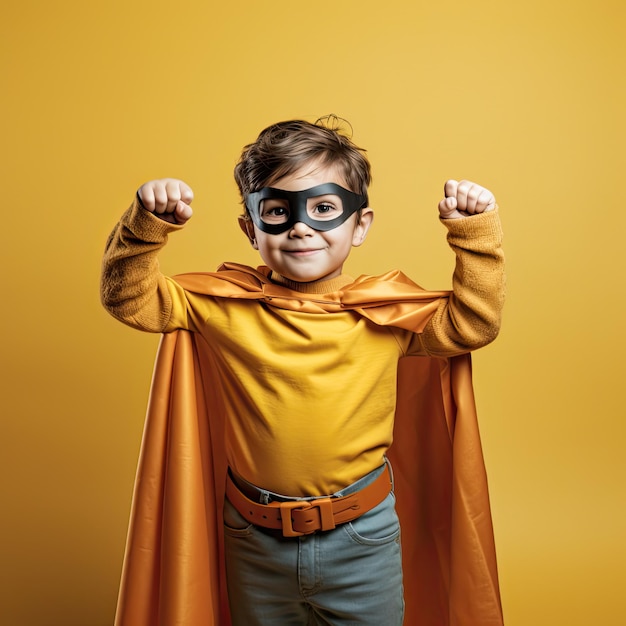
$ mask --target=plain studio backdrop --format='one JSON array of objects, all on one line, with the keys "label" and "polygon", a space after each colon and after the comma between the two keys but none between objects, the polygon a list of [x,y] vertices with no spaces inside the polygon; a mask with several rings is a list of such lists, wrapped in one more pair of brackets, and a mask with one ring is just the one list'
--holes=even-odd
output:
[{"label": "plain studio backdrop", "polygon": [[356,144],[366,147],[375,173],[370,199],[377,216],[367,244],[355,251],[347,269],[353,276],[399,268],[428,289],[449,289],[454,260],[435,210],[446,178],[470,178],[493,190],[501,208],[508,265],[508,299],[500,338],[474,356],[477,401],[491,492],[505,619],[508,626],[623,626],[625,613],[625,516],[624,272],[625,6],[621,0],[569,1],[423,0],[286,2],[143,1],[5,0],[0,11],[2,58],[2,276],[1,421],[0,622],[9,626],[104,626],[112,624],[147,396],[158,336],[136,332],[112,320],[99,305],[98,285],[101,253],[108,233],[143,181],[166,176],[184,178],[195,188],[195,217],[161,255],[166,273],[215,269],[222,260],[259,263],[235,222],[240,210],[232,170],[242,147],[271,122],[336,113],[352,122]]}]

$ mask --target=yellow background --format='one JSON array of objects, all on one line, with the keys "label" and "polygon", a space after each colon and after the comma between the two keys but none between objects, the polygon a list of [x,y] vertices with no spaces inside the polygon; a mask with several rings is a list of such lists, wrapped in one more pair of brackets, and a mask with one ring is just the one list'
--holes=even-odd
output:
[{"label": "yellow background", "polygon": [[370,0],[235,2],[136,0],[80,1],[4,0],[1,11],[2,80],[1,191],[2,204],[1,421],[0,623],[10,626],[104,626],[112,623],[143,417],[157,338],[121,326],[100,309],[98,293],[99,260],[106,236],[142,181],[163,176],[184,177],[194,188],[196,217],[162,255],[165,272],[213,269],[222,260],[258,262],[237,227],[238,201],[231,173],[241,147],[272,121],[337,113],[352,122],[355,142],[367,148],[376,175],[370,195],[377,219],[366,246],[355,251],[348,269],[355,275],[399,267],[427,288],[449,288],[453,261],[435,211],[445,178],[471,178],[494,190],[502,209],[508,264],[508,301],[500,339],[475,355],[476,387],[493,507],[505,615],[508,626],[623,626],[626,574],[624,355],[625,109],[625,5],[622,1]]}]

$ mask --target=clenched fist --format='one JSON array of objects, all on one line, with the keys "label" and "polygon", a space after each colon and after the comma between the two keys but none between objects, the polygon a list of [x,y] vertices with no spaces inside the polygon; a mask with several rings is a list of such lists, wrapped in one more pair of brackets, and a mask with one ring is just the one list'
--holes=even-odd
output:
[{"label": "clenched fist", "polygon": [[494,194],[487,189],[471,181],[463,180],[459,182],[455,180],[448,180],[444,186],[444,192],[445,196],[440,202],[438,206],[441,217],[445,219],[467,217],[485,212],[494,210],[496,205]]},{"label": "clenched fist", "polygon": [[192,208],[189,206],[193,199],[193,191],[186,183],[180,180],[168,178],[148,182],[141,186],[137,193],[145,209],[153,213],[161,219],[174,224],[183,225],[190,219],[193,213]]}]

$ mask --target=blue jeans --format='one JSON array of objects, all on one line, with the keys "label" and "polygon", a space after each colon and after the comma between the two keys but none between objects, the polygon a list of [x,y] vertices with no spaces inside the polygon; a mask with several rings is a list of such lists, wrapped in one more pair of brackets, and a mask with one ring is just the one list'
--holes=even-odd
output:
[{"label": "blue jeans", "polygon": [[[333,530],[294,538],[285,538],[275,531],[268,531],[247,523],[227,499],[224,512],[227,582],[233,626],[291,626],[334,625],[402,626],[404,612],[399,521],[395,509],[395,497],[392,491],[381,504],[352,522],[341,525]],[[361,481],[376,477],[376,471]],[[349,487],[337,495],[349,493]]]}]

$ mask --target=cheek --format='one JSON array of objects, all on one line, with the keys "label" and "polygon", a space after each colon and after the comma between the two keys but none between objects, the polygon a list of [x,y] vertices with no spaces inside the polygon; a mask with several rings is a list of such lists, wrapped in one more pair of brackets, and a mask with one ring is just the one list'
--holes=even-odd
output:
[{"label": "cheek", "polygon": [[269,235],[265,233],[257,231],[257,236],[255,248],[259,251],[262,256],[269,255],[278,247],[279,242],[275,241],[276,235]]},{"label": "cheek", "polygon": [[336,249],[345,251],[351,248],[356,235],[354,224],[348,222],[327,233],[327,242],[333,246]]}]

